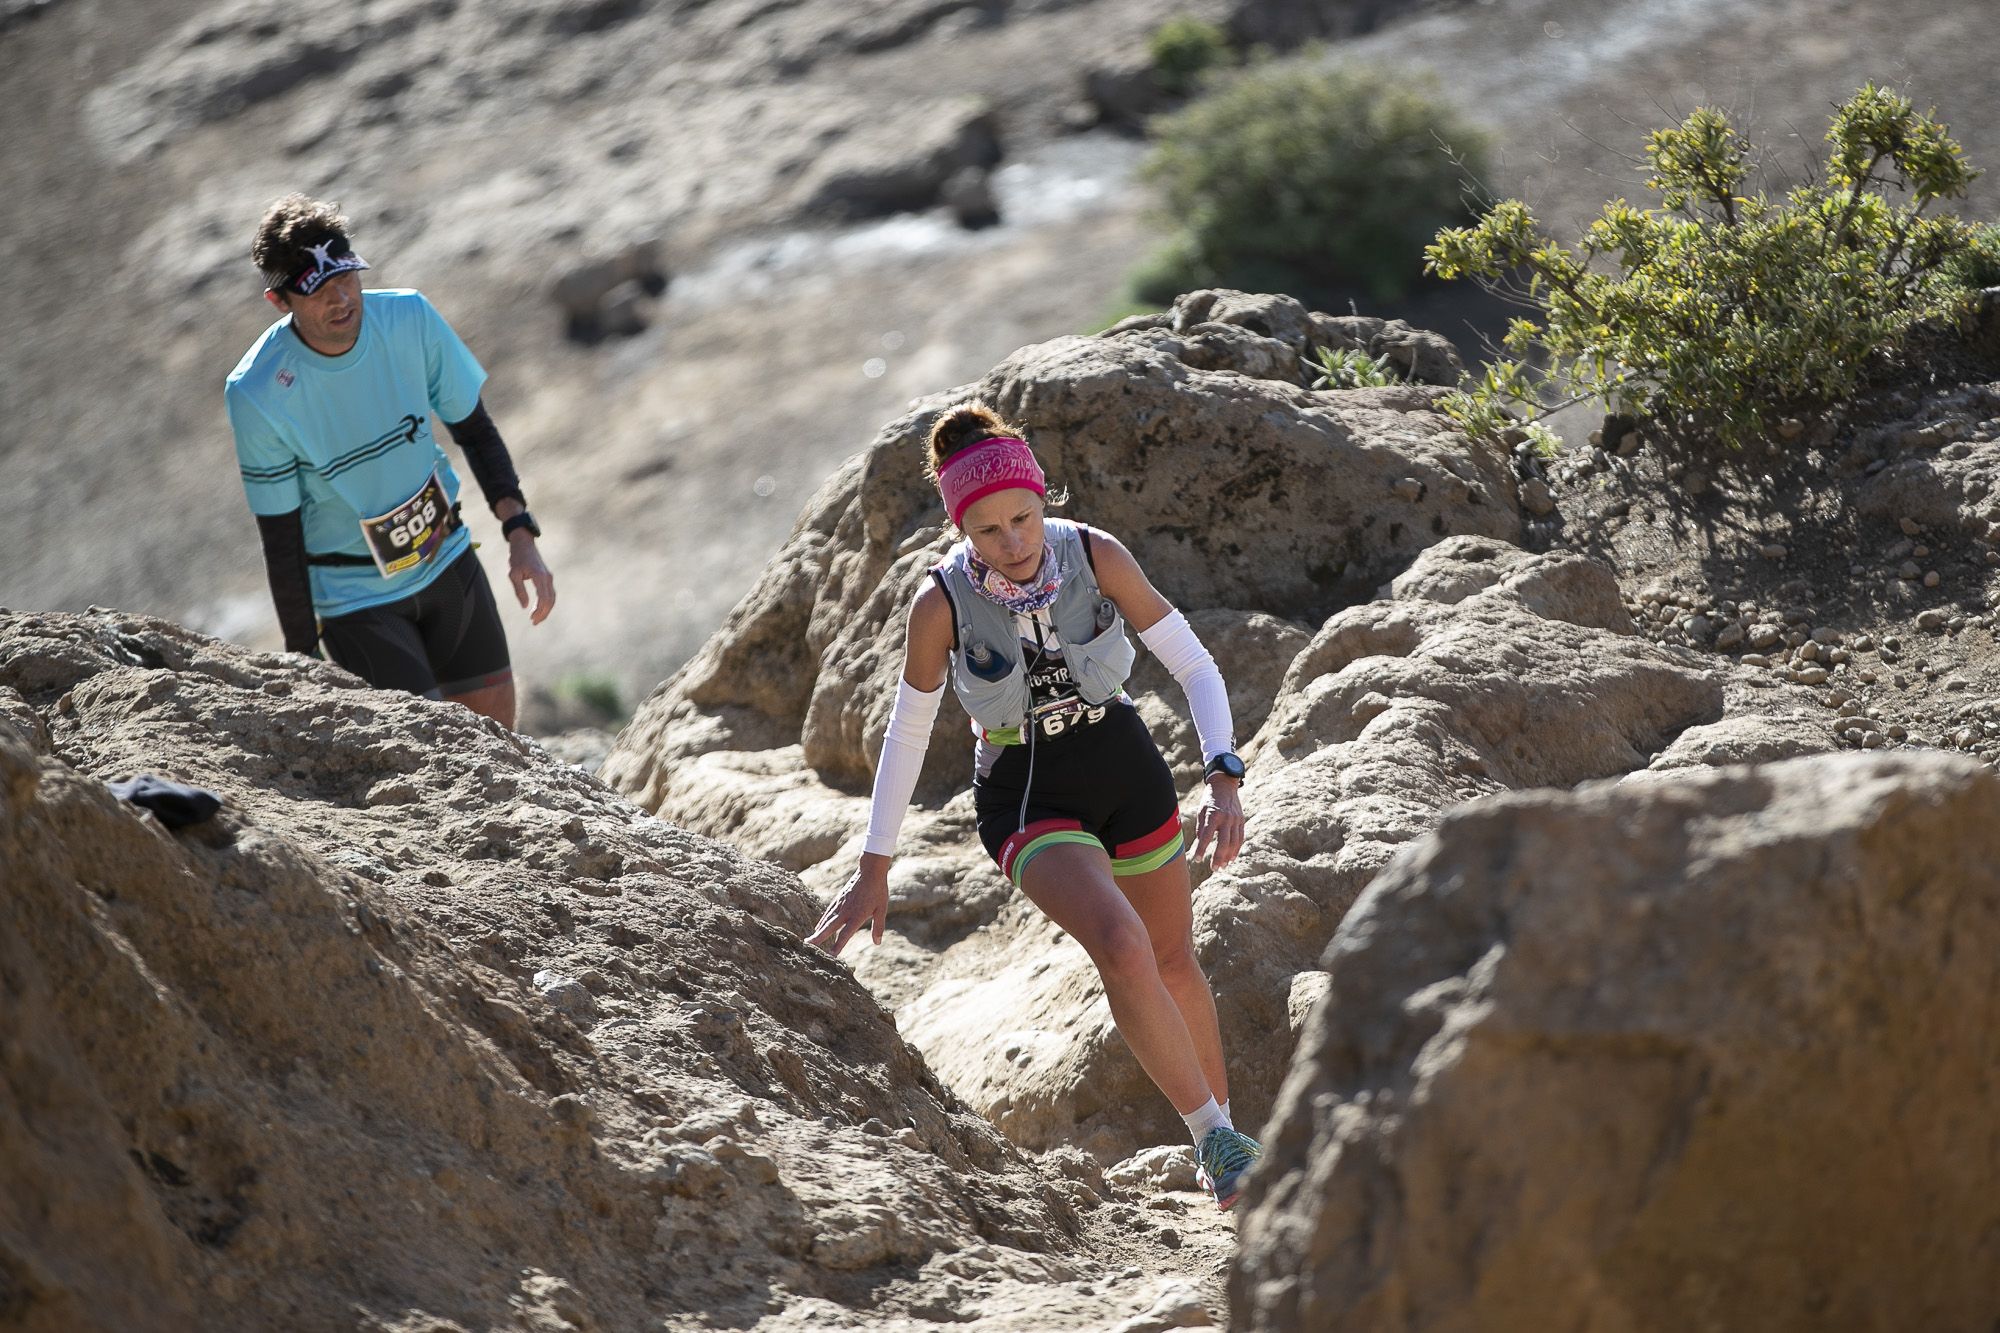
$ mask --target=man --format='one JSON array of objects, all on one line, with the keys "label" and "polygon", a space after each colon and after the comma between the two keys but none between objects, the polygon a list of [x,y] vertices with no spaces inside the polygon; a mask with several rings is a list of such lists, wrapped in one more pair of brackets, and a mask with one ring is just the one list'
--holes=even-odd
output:
[{"label": "man", "polygon": [[479,397],[486,373],[444,318],[416,290],[361,290],[359,272],[370,267],[350,247],[348,222],[335,205],[293,194],[272,204],[257,228],[251,255],[267,284],[265,298],[284,315],[260,337],[227,378],[225,397],[246,493],[260,530],[268,576],[286,648],[313,655],[322,643],[331,659],[375,685],[455,701],[512,727],[517,704],[509,656],[494,597],[459,514],[459,479],[431,431],[434,412],[462,450],[508,546],[509,578],[524,609],[534,588],[533,624],[542,623],[555,604],[554,580],[535,543],[541,532],[527,509],[508,451]]}]

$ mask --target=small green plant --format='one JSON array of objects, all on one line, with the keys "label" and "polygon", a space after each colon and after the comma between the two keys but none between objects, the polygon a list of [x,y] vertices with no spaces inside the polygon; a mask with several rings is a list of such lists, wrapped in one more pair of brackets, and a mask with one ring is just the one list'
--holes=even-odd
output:
[{"label": "small green plant", "polygon": [[1945,271],[1948,278],[1969,290],[1979,290],[2000,285],[2000,224],[1974,225],[1972,239],[1966,250],[1947,263]]},{"label": "small green plant", "polygon": [[563,677],[556,683],[554,691],[558,696],[573,700],[597,714],[608,722],[622,722],[630,715],[617,682],[612,676],[586,672],[578,672]]},{"label": "small green plant", "polygon": [[1170,96],[1185,97],[1195,94],[1210,74],[1233,63],[1234,55],[1226,32],[1216,24],[1188,15],[1181,15],[1169,19],[1154,31],[1148,45],[1156,84]]},{"label": "small green plant", "polygon": [[1537,457],[1546,460],[1555,458],[1561,447],[1561,439],[1546,425],[1539,422],[1531,422],[1524,428],[1525,442]]},{"label": "small green plant", "polygon": [[[1662,207],[1645,209],[1614,200],[1572,248],[1546,237],[1524,203],[1503,200],[1472,226],[1443,230],[1425,252],[1428,268],[1446,278],[1470,276],[1501,284],[1525,274],[1523,297],[1534,317],[1512,320],[1499,359],[1443,405],[1467,431],[1491,435],[1513,423],[1512,408],[1534,417],[1548,401],[1602,398],[1616,412],[1648,419],[1681,447],[1738,446],[1763,434],[1767,416],[1849,395],[1916,323],[1965,308],[1969,266],[2000,251],[1960,217],[1930,211],[1938,201],[1961,196],[1975,174],[1933,113],[1917,114],[1908,99],[1870,84],[1837,109],[1826,137],[1830,152],[1821,177],[1778,198],[1741,193],[1753,168],[1751,146],[1721,112],[1706,107],[1648,138],[1644,151]],[[1535,382],[1522,363],[1537,353],[1546,361],[1545,379]]]},{"label": "small green plant", "polygon": [[1334,349],[1320,346],[1316,351],[1318,366],[1311,384],[1312,389],[1349,389],[1386,386],[1400,382],[1386,357],[1371,357],[1358,348]]},{"label": "small green plant", "polygon": [[1485,151],[1485,138],[1408,77],[1371,69],[1303,63],[1270,64],[1228,75],[1188,106],[1152,122],[1156,145],[1143,171],[1158,191],[1175,239],[1132,277],[1135,292],[1156,300],[1209,284],[1288,292],[1316,304],[1358,289],[1377,301],[1394,300],[1421,278],[1424,244],[1438,229],[1470,216],[1461,193],[1467,176],[1479,174]]}]

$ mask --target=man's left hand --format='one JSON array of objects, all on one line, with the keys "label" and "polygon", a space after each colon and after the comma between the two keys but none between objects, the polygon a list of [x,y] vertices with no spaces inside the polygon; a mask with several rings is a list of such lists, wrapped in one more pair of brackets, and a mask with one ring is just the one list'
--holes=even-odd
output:
[{"label": "man's left hand", "polygon": [[530,604],[528,588],[531,582],[534,589],[534,602],[531,618],[531,624],[540,624],[554,610],[556,595],[553,575],[542,558],[533,535],[522,529],[509,535],[509,577],[520,605],[527,609]]}]

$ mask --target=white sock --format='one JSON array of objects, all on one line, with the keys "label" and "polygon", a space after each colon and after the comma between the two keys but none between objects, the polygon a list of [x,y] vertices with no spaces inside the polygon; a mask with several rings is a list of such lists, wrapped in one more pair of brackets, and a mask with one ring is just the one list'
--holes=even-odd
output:
[{"label": "white sock", "polygon": [[1192,1136],[1195,1145],[1199,1147],[1204,1137],[1212,1130],[1219,1127],[1227,1127],[1229,1122],[1226,1113],[1211,1096],[1201,1107],[1182,1116]]},{"label": "white sock", "polygon": [[1230,1102],[1225,1100],[1219,1106],[1224,1125],[1233,1129],[1234,1125]]}]

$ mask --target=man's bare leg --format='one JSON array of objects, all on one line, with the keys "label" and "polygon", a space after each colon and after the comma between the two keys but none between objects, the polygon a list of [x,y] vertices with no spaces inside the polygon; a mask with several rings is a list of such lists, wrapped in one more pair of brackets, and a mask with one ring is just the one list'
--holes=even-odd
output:
[{"label": "man's bare leg", "polygon": [[517,714],[517,705],[515,685],[511,676],[504,681],[460,694],[445,696],[445,701],[459,703],[481,715],[492,718],[510,729],[514,727]]}]

